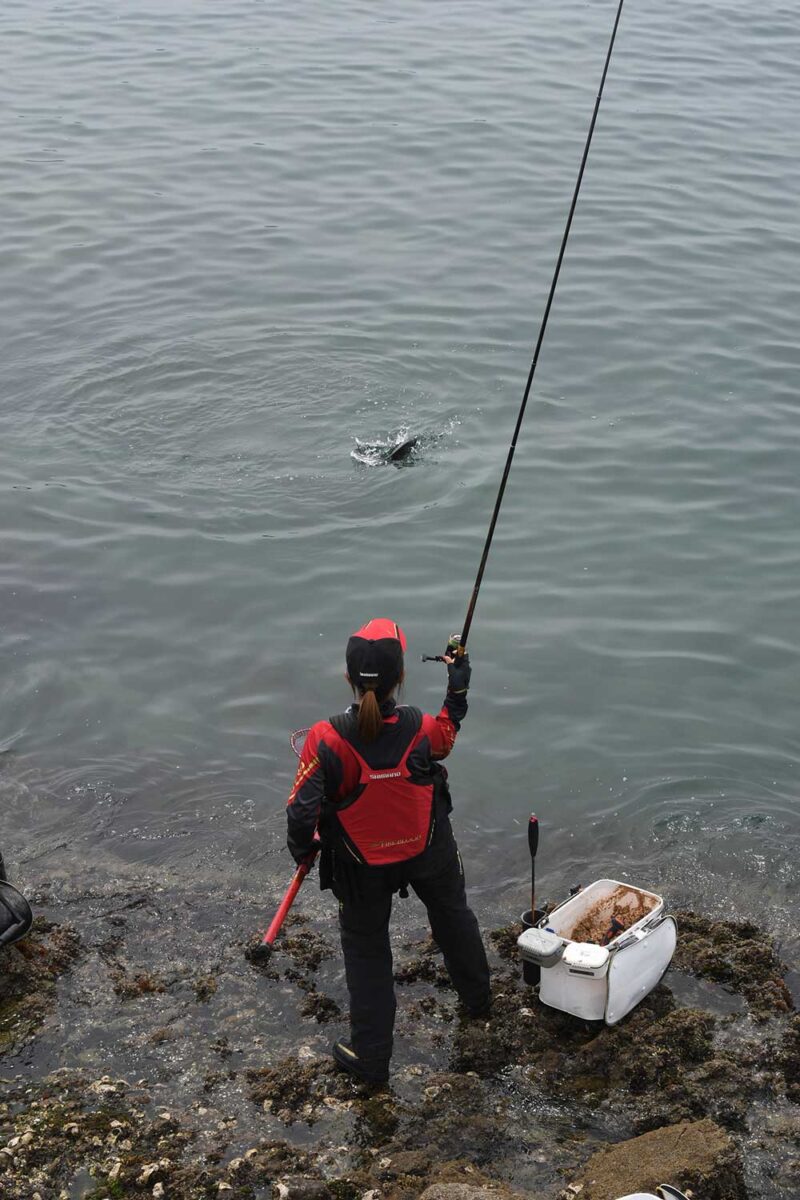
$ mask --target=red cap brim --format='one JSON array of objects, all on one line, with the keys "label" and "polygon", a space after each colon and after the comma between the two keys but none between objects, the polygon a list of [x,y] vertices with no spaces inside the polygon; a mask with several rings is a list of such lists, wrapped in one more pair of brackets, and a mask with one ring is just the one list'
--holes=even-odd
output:
[{"label": "red cap brim", "polygon": [[396,622],[386,618],[379,618],[371,620],[360,629],[354,632],[351,636],[361,638],[370,641],[377,641],[385,639],[392,639],[400,642],[401,649],[405,653],[407,644],[405,635]]}]

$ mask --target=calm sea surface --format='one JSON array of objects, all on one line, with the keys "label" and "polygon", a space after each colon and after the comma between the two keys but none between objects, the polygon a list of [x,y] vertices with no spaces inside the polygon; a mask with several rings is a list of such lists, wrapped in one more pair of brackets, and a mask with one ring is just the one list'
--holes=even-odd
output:
[{"label": "calm sea surface", "polygon": [[[373,614],[395,616],[410,636],[407,700],[438,708],[444,671],[417,656],[439,651],[465,610],[550,279],[614,15],[608,3],[490,1],[327,4],[321,0],[4,1],[0,15],[0,843],[17,877],[32,888],[103,868],[254,889],[287,879],[282,812],[294,767],[287,733],[344,706],[343,649],[348,632]],[[474,672],[470,712],[452,766],[458,830],[483,923],[525,906],[527,813],[542,818],[541,886],[552,894],[605,873],[660,887],[672,901],[756,916],[796,951],[800,765],[800,27],[793,2],[631,0],[623,18],[556,303],[471,637]],[[355,439],[392,439],[404,430],[425,435],[420,455],[403,470],[354,462]]]}]

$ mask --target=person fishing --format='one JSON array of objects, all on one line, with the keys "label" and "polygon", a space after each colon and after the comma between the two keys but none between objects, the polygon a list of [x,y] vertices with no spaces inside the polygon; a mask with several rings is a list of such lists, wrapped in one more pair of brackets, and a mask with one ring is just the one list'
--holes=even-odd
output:
[{"label": "person fishing", "polygon": [[339,924],[350,1002],[351,1043],[337,1042],[331,1051],[338,1066],[366,1082],[381,1083],[388,1079],[396,1008],[389,929],[393,894],[407,895],[409,885],[426,906],[432,934],[444,957],[445,966],[466,1012],[474,1017],[488,1013],[490,1005],[489,968],[477,921],[467,903],[463,867],[448,816],[452,808],[445,769],[439,763],[450,753],[465,715],[471,672],[468,656],[444,658],[448,671],[448,689],[440,712],[435,716],[396,702],[396,694],[404,679],[405,636],[395,621],[374,618],[350,637],[346,649],[346,678],[357,700],[345,712],[316,723],[307,734],[287,808],[288,846],[296,862],[304,862],[321,841],[320,886],[331,889],[339,901]]}]

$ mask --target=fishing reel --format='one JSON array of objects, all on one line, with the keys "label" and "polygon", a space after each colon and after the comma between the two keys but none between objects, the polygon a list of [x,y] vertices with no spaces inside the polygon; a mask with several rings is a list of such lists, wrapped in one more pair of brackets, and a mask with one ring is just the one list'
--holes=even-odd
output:
[{"label": "fishing reel", "polygon": [[438,662],[445,662],[447,658],[454,658],[459,657],[459,651],[461,643],[461,634],[450,634],[444,655],[421,655],[421,662],[433,661]]}]

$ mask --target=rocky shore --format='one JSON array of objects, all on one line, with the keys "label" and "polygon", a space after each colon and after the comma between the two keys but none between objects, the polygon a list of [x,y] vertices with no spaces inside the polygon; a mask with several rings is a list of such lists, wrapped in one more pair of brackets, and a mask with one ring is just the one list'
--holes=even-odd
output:
[{"label": "rocky shore", "polygon": [[[329,915],[295,917],[268,969],[259,970],[245,960],[246,937],[233,935],[204,960],[202,931],[182,934],[185,960],[164,944],[153,950],[147,900],[132,895],[110,907],[102,896],[72,925],[50,906],[25,942],[0,953],[0,1195],[11,1200],[101,1200],[127,1196],[171,1200],[220,1197],[242,1200],[488,1200],[522,1194],[534,1200],[612,1200],[626,1192],[672,1182],[700,1200],[765,1200],[800,1193],[800,1024],[774,942],[752,923],[711,920],[693,912],[678,913],[679,950],[667,979],[617,1028],[584,1023],[542,1006],[520,978],[515,959],[516,926],[491,932],[494,1001],[490,1018],[474,1021],[460,1015],[434,944],[405,942],[397,955],[401,1048],[390,1085],[368,1090],[335,1071],[325,1051],[340,1022],[344,993]],[[67,1051],[58,1067],[59,1036]]]}]

